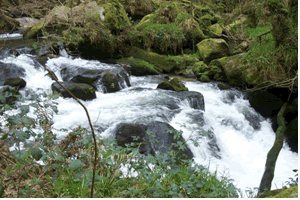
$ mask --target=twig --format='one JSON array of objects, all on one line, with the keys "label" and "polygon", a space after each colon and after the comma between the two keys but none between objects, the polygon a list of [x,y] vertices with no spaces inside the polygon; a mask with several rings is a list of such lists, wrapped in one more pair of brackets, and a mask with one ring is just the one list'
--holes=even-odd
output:
[{"label": "twig", "polygon": [[47,67],[45,67],[46,69],[55,81],[57,83],[66,91],[83,107],[86,113],[88,119],[89,125],[90,125],[93,137],[95,149],[94,154],[95,155],[94,160],[93,175],[91,188],[91,192],[90,197],[93,198],[94,183],[95,179],[95,174],[97,159],[98,155],[97,154],[98,150],[97,149],[97,144],[96,137],[95,135],[93,126],[87,109],[76,96],[72,93],[60,83],[57,79],[51,72]]}]

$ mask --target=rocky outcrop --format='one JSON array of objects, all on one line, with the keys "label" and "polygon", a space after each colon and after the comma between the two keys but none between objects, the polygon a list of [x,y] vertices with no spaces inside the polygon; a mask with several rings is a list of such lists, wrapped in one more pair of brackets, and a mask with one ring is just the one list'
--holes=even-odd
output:
[{"label": "rocky outcrop", "polygon": [[99,67],[99,69],[91,69],[79,67],[71,66],[65,64],[62,68],[60,72],[63,81],[71,81],[75,83],[84,83],[89,85],[96,89],[100,87],[100,84],[103,88],[104,93],[108,92],[109,93],[118,91],[122,89],[130,86],[130,83],[129,78],[127,72],[124,68],[119,65],[113,66],[108,67],[110,68],[103,68]]},{"label": "rocky outcrop", "polygon": [[[78,98],[84,100],[89,100],[94,99],[96,98],[96,94],[94,88],[91,86],[84,83],[63,82],[62,82],[60,83]],[[70,97],[68,98],[72,97],[69,93],[62,88],[59,84],[55,82],[51,86],[52,91],[55,92],[61,93],[61,95],[65,98]]]},{"label": "rocky outcrop", "polygon": [[188,91],[188,88],[184,87],[186,86],[180,82],[178,78],[174,78],[170,81],[166,80],[160,83],[157,87],[157,88],[166,90],[181,91]]},{"label": "rocky outcrop", "polygon": [[[186,143],[179,132],[167,123],[163,122],[156,121],[146,124],[128,124],[124,123],[118,124],[115,130],[115,134],[117,142],[117,144],[124,147],[133,143],[135,143],[134,147],[138,147],[140,144],[140,152],[143,154],[150,154],[154,155],[158,154],[166,154],[165,161],[168,157],[171,151],[175,151],[181,159],[187,158],[192,159],[193,155],[189,148],[186,145]],[[181,151],[177,146],[171,144],[177,144],[177,142],[181,142],[185,145],[186,149]],[[180,135],[175,137],[176,132]]]},{"label": "rocky outcrop", "polygon": [[207,64],[211,63],[209,62],[215,59],[224,57],[225,56],[229,56],[230,54],[229,46],[228,45],[226,41],[222,39],[215,39],[209,38],[211,39],[206,39],[201,42],[197,44],[199,59],[204,61]]}]

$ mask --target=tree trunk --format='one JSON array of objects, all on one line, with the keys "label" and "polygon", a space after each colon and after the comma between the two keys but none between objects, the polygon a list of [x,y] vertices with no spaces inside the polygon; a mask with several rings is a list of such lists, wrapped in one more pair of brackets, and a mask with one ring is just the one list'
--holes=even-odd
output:
[{"label": "tree trunk", "polygon": [[287,105],[287,103],[284,103],[284,104],[281,108],[277,116],[277,119],[279,127],[277,128],[275,141],[272,147],[268,153],[266,162],[265,167],[265,171],[262,177],[261,182],[259,188],[258,194],[268,191],[271,189],[271,184],[274,177],[274,172],[276,163],[279,153],[282,148],[284,139],[284,133],[286,128],[285,124],[285,120],[283,116],[284,113]]}]

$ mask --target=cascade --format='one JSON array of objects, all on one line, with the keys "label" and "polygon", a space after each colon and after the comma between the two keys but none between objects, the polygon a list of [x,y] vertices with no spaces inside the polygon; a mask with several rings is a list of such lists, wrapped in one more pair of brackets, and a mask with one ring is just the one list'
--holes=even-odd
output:
[{"label": "cascade", "polygon": [[[177,92],[156,89],[157,85],[163,80],[163,76],[151,76],[139,77],[131,76],[126,82],[127,72],[118,66],[106,64],[100,62],[68,57],[62,52],[63,57],[49,59],[45,65],[53,71],[60,81],[69,80],[68,73],[61,73],[65,69],[71,71],[70,73],[80,74],[84,69],[116,72],[123,76],[118,83],[121,90],[111,93],[104,93],[103,84],[99,80],[97,84],[96,99],[83,101],[89,112],[92,122],[96,123],[96,133],[104,137],[112,137],[112,131],[119,123],[142,123],[154,121],[166,122],[176,129],[182,131],[182,135],[194,156],[194,162],[206,166],[213,172],[217,169],[219,173],[230,176],[239,189],[258,187],[263,173],[267,154],[275,139],[275,134],[272,129],[270,120],[263,118],[252,108],[242,92],[233,89],[220,91],[216,83],[184,82],[189,91],[200,92],[204,96],[205,109],[201,108],[199,98],[192,95],[187,98]],[[41,94],[46,93],[50,94],[53,81],[47,76],[44,68],[38,65],[30,54],[20,54],[22,55],[3,58],[0,62],[5,63],[11,63],[25,70],[24,80],[28,83],[25,88],[19,92],[25,96],[31,93]],[[84,110],[74,99],[60,97],[55,100],[58,104],[58,114],[53,114],[53,133],[57,135],[58,139],[63,139],[68,133],[59,130],[63,128],[70,130],[80,125],[89,129],[88,122]],[[283,183],[290,177],[294,177],[293,169],[298,169],[298,154],[291,152],[288,146],[284,144],[277,161],[274,179],[272,183],[272,189],[281,188]],[[34,108],[30,107],[30,116],[35,118]],[[198,141],[200,146],[195,146],[191,139]],[[200,138],[201,133],[209,134]],[[28,101],[23,104],[31,103]]]}]

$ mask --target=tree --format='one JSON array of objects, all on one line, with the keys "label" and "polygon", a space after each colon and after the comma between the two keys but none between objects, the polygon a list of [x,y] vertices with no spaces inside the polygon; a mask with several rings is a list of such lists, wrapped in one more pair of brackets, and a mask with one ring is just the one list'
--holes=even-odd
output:
[{"label": "tree", "polygon": [[279,154],[282,148],[284,139],[284,133],[286,129],[285,122],[285,120],[283,116],[287,105],[287,103],[285,103],[281,108],[277,116],[278,123],[279,127],[277,128],[275,141],[272,147],[268,153],[266,162],[265,167],[265,171],[261,180],[261,182],[259,188],[258,194],[268,191],[271,189],[271,184],[274,177],[274,174],[276,162]]}]

